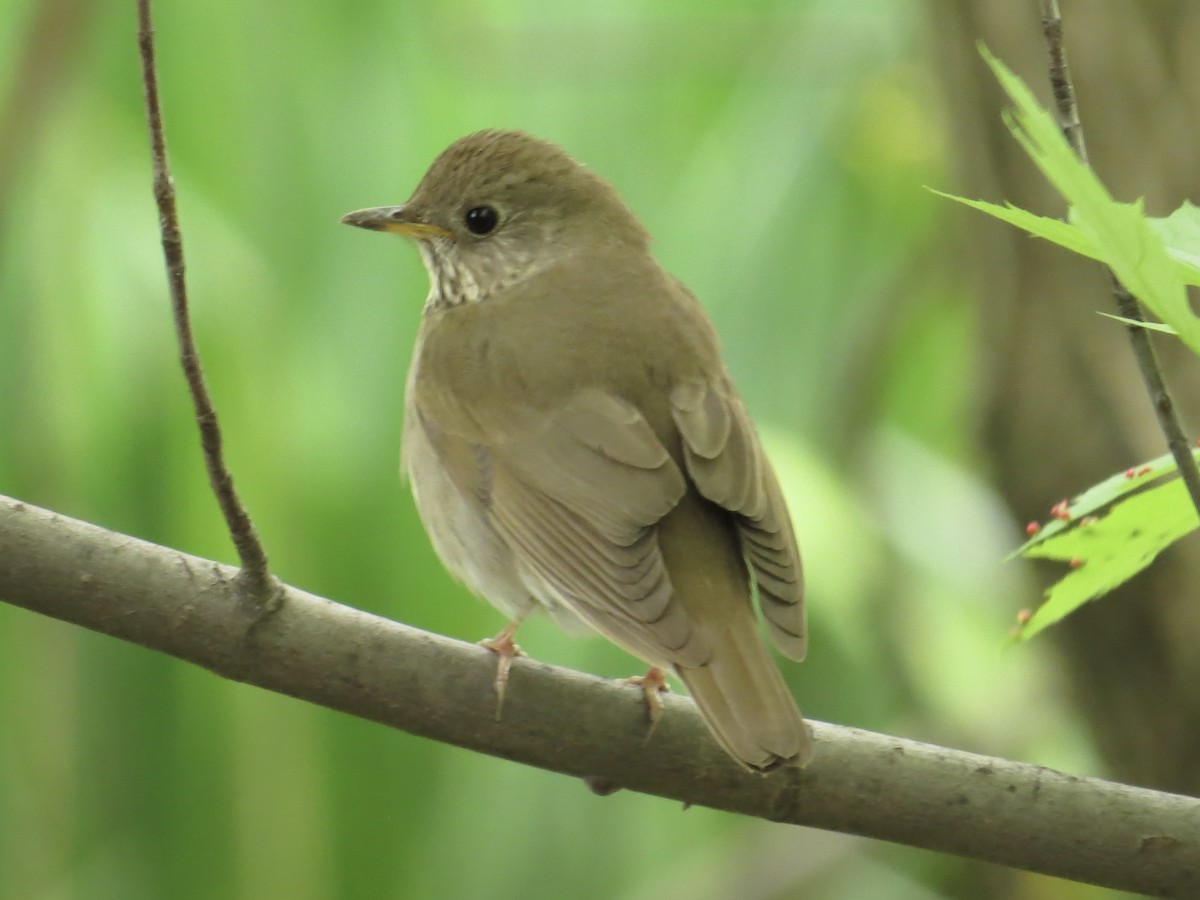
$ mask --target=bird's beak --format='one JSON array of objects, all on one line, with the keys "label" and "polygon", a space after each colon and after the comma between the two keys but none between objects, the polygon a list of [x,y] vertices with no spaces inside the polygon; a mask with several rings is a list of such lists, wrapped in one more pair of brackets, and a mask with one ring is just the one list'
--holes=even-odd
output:
[{"label": "bird's beak", "polygon": [[341,223],[372,230],[393,232],[414,239],[426,239],[434,237],[450,237],[451,233],[442,227],[422,221],[414,212],[405,206],[392,206],[357,210],[342,217]]}]

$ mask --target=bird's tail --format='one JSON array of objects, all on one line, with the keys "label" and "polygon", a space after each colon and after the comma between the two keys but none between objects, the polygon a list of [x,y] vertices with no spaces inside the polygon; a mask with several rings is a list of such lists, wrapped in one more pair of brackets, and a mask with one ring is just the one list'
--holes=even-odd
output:
[{"label": "bird's tail", "polygon": [[676,666],[676,670],[697,704],[707,725],[717,741],[729,754],[753,770],[768,771],[782,765],[805,766],[813,756],[811,733],[778,669],[751,619],[730,623],[724,635],[710,634],[715,653],[704,667]]}]

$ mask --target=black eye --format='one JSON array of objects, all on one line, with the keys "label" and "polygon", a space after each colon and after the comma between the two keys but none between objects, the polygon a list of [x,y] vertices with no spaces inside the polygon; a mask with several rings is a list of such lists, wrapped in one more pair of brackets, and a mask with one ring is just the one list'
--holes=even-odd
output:
[{"label": "black eye", "polygon": [[499,223],[499,214],[492,206],[478,206],[467,211],[464,218],[467,229],[477,235],[485,235],[493,231]]}]

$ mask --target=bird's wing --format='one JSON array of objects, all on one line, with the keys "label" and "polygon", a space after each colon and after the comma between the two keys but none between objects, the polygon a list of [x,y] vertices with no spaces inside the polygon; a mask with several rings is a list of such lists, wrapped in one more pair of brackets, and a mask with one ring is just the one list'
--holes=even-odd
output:
[{"label": "bird's wing", "polygon": [[[477,475],[450,474],[463,488],[473,489],[493,524],[541,589],[567,605],[609,638],[653,664],[701,665],[709,660],[709,645],[675,597],[659,546],[655,525],[679,503],[687,488],[681,472],[637,407],[599,389],[579,391],[553,413],[539,416],[537,428],[520,427],[510,417],[503,428],[483,428],[473,454],[443,454],[442,461],[450,470],[472,464],[487,468],[486,491],[479,493]],[[502,440],[487,440],[502,432]]]},{"label": "bird's wing", "polygon": [[670,397],[673,418],[683,439],[683,449],[686,471],[704,497],[735,514],[743,551],[757,582],[760,606],[776,646],[791,659],[803,660],[807,644],[803,595],[802,569],[798,549],[781,489],[743,404],[733,392],[724,393],[708,381],[692,380],[677,384]]}]

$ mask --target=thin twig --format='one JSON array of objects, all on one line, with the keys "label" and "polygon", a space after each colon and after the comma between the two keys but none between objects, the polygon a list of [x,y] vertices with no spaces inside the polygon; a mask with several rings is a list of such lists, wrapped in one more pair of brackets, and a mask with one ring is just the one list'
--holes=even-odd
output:
[{"label": "thin twig", "polygon": [[[1134,354],[1161,428],[1193,504],[1200,516],[1200,472],[1175,410],[1174,402],[1166,385],[1149,330],[1138,325],[1128,325],[1127,329]],[[1088,157],[1063,41],[1063,25],[1057,0],[1041,0],[1043,31],[1050,54],[1049,78],[1063,135],[1082,162],[1088,164]],[[1137,322],[1144,322],[1144,317],[1138,302],[1110,269],[1105,267],[1121,317]]]},{"label": "thin twig", "polygon": [[161,237],[181,363],[194,406],[207,473],[241,562],[240,583],[251,599],[266,603],[279,593],[269,573],[267,557],[253,524],[234,487],[232,476],[224,460],[222,435],[214,406],[207,388],[193,334],[188,307],[182,239],[177,216],[174,187],[168,164],[159,97],[152,24],[149,0],[138,0],[138,36],[145,101],[152,156],[154,193],[158,208]]}]

